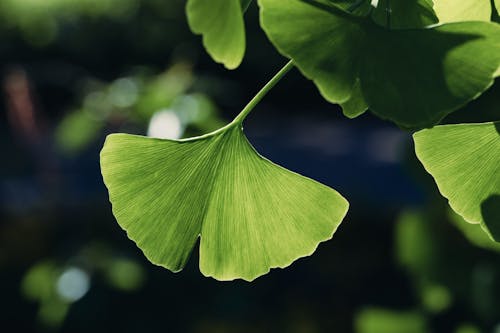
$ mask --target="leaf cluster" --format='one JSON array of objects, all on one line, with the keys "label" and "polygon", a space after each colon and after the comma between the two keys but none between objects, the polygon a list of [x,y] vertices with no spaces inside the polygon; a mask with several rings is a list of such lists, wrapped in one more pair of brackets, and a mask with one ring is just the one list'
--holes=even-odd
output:
[{"label": "leaf cluster", "polygon": [[[341,105],[346,116],[354,118],[368,111],[407,130],[417,131],[414,135],[417,155],[427,171],[434,177],[441,193],[449,200],[450,206],[468,222],[480,224],[492,239],[500,241],[500,128],[499,117],[480,124],[440,125],[449,114],[459,110],[491,88],[500,73],[500,24],[493,22],[496,10],[490,0],[378,0],[258,0],[261,26],[272,44],[290,62],[249,104],[231,124],[215,132],[200,137],[177,141],[163,140],[121,134],[109,136],[101,155],[101,167],[117,220],[151,261],[174,271],[181,270],[196,242],[200,237],[200,268],[204,274],[222,280],[238,278],[252,280],[274,267],[285,267],[298,258],[312,253],[319,242],[329,239],[345,215],[349,204],[338,193],[320,184],[279,167],[258,155],[243,134],[242,121],[265,94],[293,66],[314,83],[323,97],[329,102]],[[204,46],[213,59],[229,69],[236,69],[243,60],[246,48],[244,14],[252,0],[188,0],[186,10],[188,21],[193,32],[202,36]]]}]

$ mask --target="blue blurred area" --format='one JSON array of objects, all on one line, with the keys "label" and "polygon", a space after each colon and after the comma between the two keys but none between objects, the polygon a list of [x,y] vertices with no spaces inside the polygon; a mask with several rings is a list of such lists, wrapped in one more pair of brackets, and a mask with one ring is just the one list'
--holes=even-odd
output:
[{"label": "blue blurred area", "polygon": [[[270,119],[263,115],[257,115],[251,119],[245,128],[250,140],[262,154],[273,161],[299,173],[315,179],[336,189],[348,197],[353,205],[357,204],[370,209],[375,208],[386,213],[403,206],[413,206],[424,205],[423,191],[419,188],[404,164],[406,155],[411,151],[412,146],[411,135],[385,122],[380,121],[369,115],[354,120],[350,120],[327,116],[327,112],[339,112],[336,110],[322,111],[322,116],[314,115],[294,115],[285,119]],[[256,124],[251,123],[255,119]]]}]

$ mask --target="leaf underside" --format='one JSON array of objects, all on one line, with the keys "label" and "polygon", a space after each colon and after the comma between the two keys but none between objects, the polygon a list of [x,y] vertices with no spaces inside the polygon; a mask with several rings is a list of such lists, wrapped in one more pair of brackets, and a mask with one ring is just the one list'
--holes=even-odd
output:
[{"label": "leaf underside", "polygon": [[417,156],[428,172],[433,176],[442,195],[447,198],[451,207],[468,222],[482,225],[494,240],[500,241],[500,122],[490,123],[437,126],[431,129],[426,129],[414,134],[415,148]]},{"label": "leaf underside", "polygon": [[119,224],[152,262],[176,272],[183,268],[195,244],[200,236],[200,269],[203,274],[221,280],[230,280],[238,278],[250,281],[276,267],[286,267],[298,258],[312,254],[320,242],[330,239],[347,212],[348,202],[335,191],[321,184],[280,167],[260,156],[249,143],[239,126],[234,126],[215,134],[183,141],[162,140],[124,134],[109,135],[101,153],[101,167],[104,180],[109,192],[114,214]]},{"label": "leaf underside", "polygon": [[[330,102],[348,106],[345,111],[348,116],[355,116],[363,112],[360,107],[352,108],[351,104],[361,105],[363,100],[368,108],[381,118],[391,120],[404,128],[418,128],[429,127],[439,122],[443,117],[476,98],[493,84],[494,78],[500,74],[500,28],[498,24],[486,22],[472,22],[454,23],[419,29],[387,29],[375,23],[371,19],[352,15],[318,0],[259,0],[262,26],[271,41],[283,55],[294,60],[296,65],[306,77],[314,81],[322,95]],[[422,14],[421,20],[432,19],[428,14]],[[406,22],[415,24],[410,17]]]},{"label": "leaf underside", "polygon": [[[373,11],[371,16],[374,22],[384,27],[388,27],[392,29],[398,29],[421,28],[437,23],[439,20],[434,11],[432,0],[414,0],[410,1],[406,0],[379,0],[377,6]],[[388,8],[390,8],[390,15],[388,15]]]},{"label": "leaf underside", "polygon": [[234,69],[239,66],[244,56],[246,46],[244,21],[241,0],[188,0],[186,10],[189,25],[192,31],[203,36],[203,43],[206,50],[215,61],[223,64],[229,69]]}]

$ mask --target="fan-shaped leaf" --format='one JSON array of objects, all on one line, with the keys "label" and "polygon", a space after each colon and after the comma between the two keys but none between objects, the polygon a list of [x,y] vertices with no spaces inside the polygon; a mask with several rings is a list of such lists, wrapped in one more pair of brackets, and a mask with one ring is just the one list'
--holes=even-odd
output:
[{"label": "fan-shaped leaf", "polygon": [[243,4],[238,0],[188,0],[186,10],[189,26],[194,33],[203,35],[203,43],[207,51],[216,62],[222,63],[229,69],[233,69],[239,66],[244,56],[246,44],[245,37],[245,31],[242,6],[249,3]]},{"label": "fan-shaped leaf", "polygon": [[448,125],[423,130],[414,134],[415,150],[418,157],[428,172],[433,176],[442,195],[448,199],[451,207],[466,220],[472,223],[480,223],[484,225],[495,240],[500,241],[500,123],[495,123],[472,124]]},{"label": "fan-shaped leaf", "polygon": [[199,236],[200,238],[200,269],[203,274],[221,280],[231,280],[237,278],[252,280],[275,267],[286,267],[298,258],[312,254],[320,242],[330,239],[347,212],[348,202],[335,191],[314,181],[280,167],[260,156],[247,141],[240,126],[229,126],[212,134],[182,141],[162,140],[123,134],[109,135],[101,153],[101,167],[104,180],[108,188],[115,216],[120,225],[144,252],[148,259],[175,272],[183,268]]},{"label": "fan-shaped leaf", "polygon": [[[326,100],[334,103],[345,104],[354,96],[361,95],[372,112],[385,119],[389,119],[404,127],[427,127],[436,123],[445,116],[478,96],[492,85],[494,77],[500,73],[500,26],[494,23],[480,22],[455,23],[423,29],[401,30],[389,30],[376,25],[368,18],[356,17],[314,0],[260,0],[262,25],[268,36],[281,53],[292,59],[305,76],[313,80]],[[360,84],[360,91],[355,87]]]}]

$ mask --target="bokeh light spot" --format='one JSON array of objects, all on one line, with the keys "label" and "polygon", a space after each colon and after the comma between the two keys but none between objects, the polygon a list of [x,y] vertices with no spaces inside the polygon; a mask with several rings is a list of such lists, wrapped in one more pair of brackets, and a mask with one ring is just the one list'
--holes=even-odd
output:
[{"label": "bokeh light spot", "polygon": [[179,139],[182,135],[184,130],[181,122],[177,114],[169,110],[163,110],[154,114],[151,119],[149,124],[148,131],[148,136],[151,137],[163,139]]},{"label": "bokeh light spot", "polygon": [[65,270],[58,279],[57,282],[56,289],[60,297],[69,302],[74,302],[80,299],[88,292],[90,285],[90,279],[87,273],[79,268],[73,267]]}]

